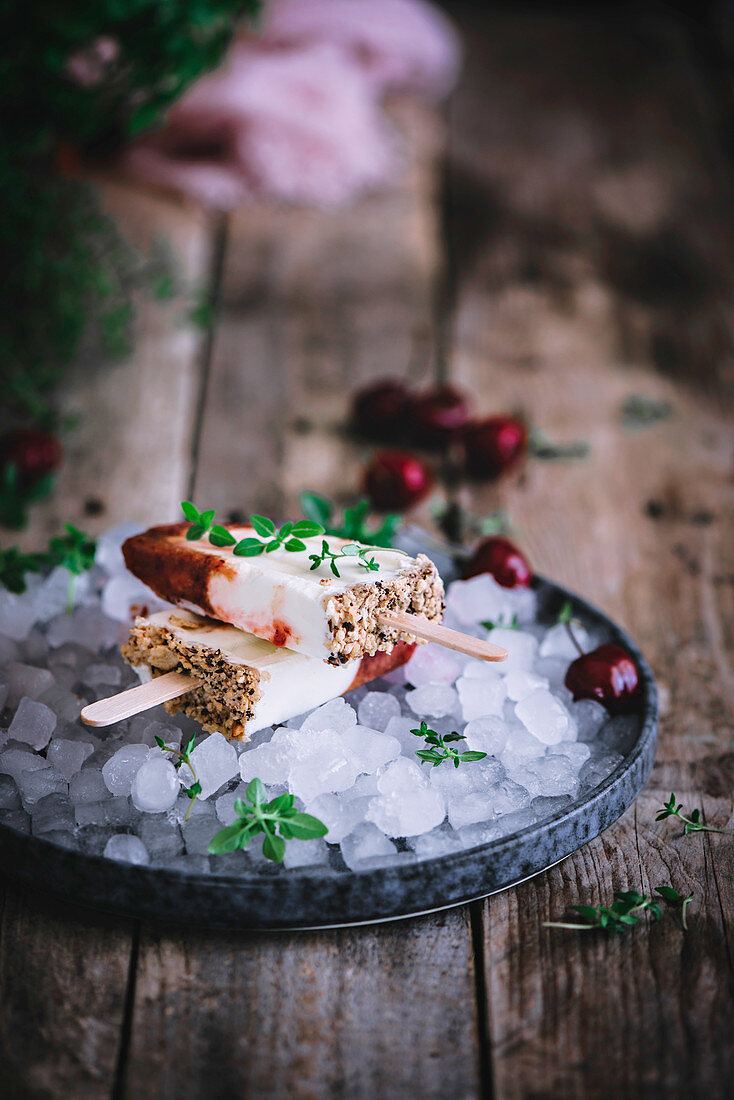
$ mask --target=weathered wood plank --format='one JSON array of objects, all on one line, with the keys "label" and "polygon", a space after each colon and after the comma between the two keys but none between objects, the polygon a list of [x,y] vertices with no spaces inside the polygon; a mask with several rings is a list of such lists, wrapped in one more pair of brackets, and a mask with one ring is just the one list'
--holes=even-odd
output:
[{"label": "weathered wood plank", "polygon": [[133,941],[133,923],[59,903],[34,892],[22,893],[11,886],[4,890],[0,943],[0,1085],[4,1097],[22,1100],[68,1096],[80,1100],[105,1100],[111,1095],[117,1067],[121,1030],[125,1013],[130,958]]},{"label": "weathered wood plank", "polygon": [[[732,557],[731,425],[719,403],[731,393],[732,320],[721,304],[734,239],[716,151],[710,144],[702,94],[668,24],[613,25],[535,16],[485,19],[467,14],[470,49],[467,77],[450,126],[449,181],[452,254],[453,378],[475,389],[487,412],[519,407],[553,439],[587,438],[593,451],[585,464],[545,465],[536,462],[495,488],[466,487],[464,501],[479,512],[503,504],[538,569],[577,588],[628,626],[651,660],[663,692],[663,721],[653,787],[622,822],[558,868],[485,905],[484,943],[494,1095],[498,1098],[646,1096],[654,1091],[725,1093],[731,1078],[731,893],[720,886],[730,873],[731,847],[694,837],[679,843],[666,825],[652,825],[655,805],[673,789],[692,806],[705,797],[725,800],[724,821],[731,812],[732,617],[734,561]],[[615,942],[541,929],[542,920],[558,918],[572,902],[606,903],[623,887],[649,888],[668,881],[697,892],[687,937],[669,921]],[[631,432],[620,423],[620,405],[633,392],[672,402],[673,417],[645,431]]]},{"label": "weathered wood plank", "polygon": [[213,350],[195,488],[195,497],[220,510],[293,512],[299,491],[308,486],[342,499],[356,491],[362,449],[344,435],[347,392],[371,378],[432,372],[432,305],[439,260],[435,197],[437,145],[441,128],[436,113],[406,100],[393,107],[408,146],[406,172],[395,186],[363,199],[350,209],[328,212],[300,209],[243,208],[230,218],[222,281],[222,307]]},{"label": "weathered wood plank", "polygon": [[[734,1023],[733,974],[716,878],[731,875],[733,850],[729,838],[679,837],[680,830],[666,822],[654,824],[655,811],[665,792],[649,789],[617,825],[558,867],[511,892],[490,899],[485,908],[485,933],[495,1095],[503,1099],[523,1098],[648,1096],[654,1092],[685,1095],[698,1090],[716,1098],[726,1096],[734,1066],[730,1034]],[[636,889],[651,895],[657,885],[670,885],[695,897],[688,911],[689,932],[684,932],[674,909],[666,910],[660,923],[636,928],[617,938],[541,927],[544,921],[569,919],[571,904],[609,905],[615,890]]]},{"label": "weathered wood plank", "polygon": [[126,1081],[126,1095],[195,1098],[205,1095],[322,1100],[329,1097],[371,1100],[376,1096],[412,1100],[415,1096],[471,1098],[477,1095],[477,1024],[474,1003],[474,975],[467,909],[391,925],[294,935],[206,935],[169,930],[144,930],[139,960],[133,1032]]},{"label": "weathered wood plank", "polygon": [[[204,333],[184,320],[185,304],[180,298],[165,303],[140,300],[136,347],[127,360],[95,370],[80,362],[66,374],[60,395],[60,414],[77,422],[63,438],[65,457],[54,496],[32,509],[30,527],[16,540],[23,546],[36,549],[67,520],[95,533],[129,518],[151,523],[175,516],[190,475],[190,450],[199,394]],[[165,241],[177,266],[177,277],[193,289],[204,291],[209,284],[213,234],[212,222],[202,212],[104,178],[98,184],[106,209],[114,216],[124,237],[145,253],[153,240]]]}]

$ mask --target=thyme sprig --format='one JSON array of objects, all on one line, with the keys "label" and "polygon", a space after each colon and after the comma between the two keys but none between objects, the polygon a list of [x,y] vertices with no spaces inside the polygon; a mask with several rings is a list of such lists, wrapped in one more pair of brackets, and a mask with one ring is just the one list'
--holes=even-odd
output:
[{"label": "thyme sprig", "polygon": [[305,840],[325,836],[328,831],[327,826],[314,816],[298,811],[294,804],[294,796],[286,792],[266,803],[266,789],[260,778],[254,778],[246,788],[246,801],[242,799],[235,800],[234,809],[237,816],[234,822],[217,833],[210,842],[208,848],[209,853],[216,855],[246,848],[255,835],[264,833],[263,855],[272,862],[281,863],[285,855],[286,841],[292,839]]},{"label": "thyme sprig", "polygon": [[[583,918],[584,922],[544,922],[543,927],[558,928],[582,931],[601,931],[608,935],[614,935],[641,923],[646,912],[654,922],[662,917],[662,908],[659,901],[633,890],[614,893],[615,900],[610,907],[601,906],[575,905],[570,908]],[[681,917],[683,928],[687,930],[686,909],[693,896],[685,897],[671,886],[656,887],[656,893],[665,901],[671,904],[682,904]]]},{"label": "thyme sprig", "polygon": [[500,628],[510,630],[518,630],[519,626],[517,613],[514,613],[511,619],[506,620],[504,614],[500,614],[496,620],[490,620],[482,621],[481,625],[486,629],[490,631],[496,628]]},{"label": "thyme sprig", "polygon": [[676,795],[672,792],[670,798],[657,813],[656,822],[672,817],[676,817],[682,821],[684,826],[684,836],[697,832],[708,832],[726,835],[734,835],[734,829],[716,827],[705,824],[701,819],[701,810],[696,808],[686,814],[681,803],[677,803]]},{"label": "thyme sprig", "polygon": [[52,537],[49,542],[48,550],[44,552],[24,553],[14,547],[0,550],[0,583],[9,591],[15,594],[21,594],[26,591],[27,585],[25,577],[26,573],[38,573],[45,567],[63,566],[71,574],[67,598],[67,613],[71,613],[74,602],[76,577],[93,567],[97,541],[67,522],[65,526],[65,534]]},{"label": "thyme sprig", "polygon": [[179,758],[173,761],[174,768],[178,771],[184,763],[189,768],[194,782],[188,787],[182,786],[182,790],[191,800],[184,819],[187,822],[195,800],[202,790],[201,784],[190,759],[190,755],[195,747],[196,735],[193,735],[182,749],[167,745],[161,737],[156,734],[155,739],[157,745],[164,751],[174,755]]},{"label": "thyme sprig", "polygon": [[355,543],[347,543],[335,552],[331,550],[327,541],[323,539],[320,553],[309,554],[309,559],[312,563],[311,570],[317,569],[324,561],[328,560],[331,571],[336,577],[340,577],[337,561],[344,558],[356,558],[358,564],[368,571],[379,571],[380,567],[379,563],[375,561],[374,557],[368,557],[371,551],[374,551],[375,547],[362,547]]},{"label": "thyme sprig", "polygon": [[368,524],[370,501],[366,498],[361,498],[354,505],[345,507],[341,518],[336,514],[334,504],[328,498],[313,492],[303,492],[300,496],[300,502],[304,515],[309,519],[323,526],[325,534],[346,539],[381,548],[390,548],[393,544],[395,535],[402,522],[399,514],[387,514],[377,526]]},{"label": "thyme sprig", "polygon": [[455,768],[459,767],[461,763],[477,761],[486,757],[487,753],[478,751],[468,750],[461,752],[455,748],[449,747],[448,743],[465,740],[465,736],[456,732],[441,735],[428,727],[426,722],[422,721],[419,729],[414,729],[410,731],[413,735],[423,738],[430,748],[416,750],[416,755],[424,762],[430,763],[434,768],[447,761],[453,762]]},{"label": "thyme sprig", "polygon": [[578,652],[580,656],[584,656],[584,651],[577,639],[574,631],[574,627],[583,625],[581,621],[573,615],[573,608],[571,600],[566,600],[562,606],[557,618],[557,624],[564,624],[567,632],[572,643]]},{"label": "thyme sprig", "polygon": [[[226,527],[214,523],[215,510],[200,512],[192,502],[184,501],[181,505],[184,514],[191,524],[186,533],[187,540],[194,541],[206,536],[211,544],[218,547],[232,546],[232,553],[237,556],[255,556],[273,551],[281,547],[290,552],[300,552],[308,550],[303,539],[326,534],[323,524],[308,519],[295,522],[288,522],[278,529],[270,518],[255,514],[250,515],[249,520],[256,534],[238,541]],[[309,555],[312,571],[326,561],[335,577],[340,577],[337,561],[347,558],[356,558],[358,564],[368,571],[379,571],[380,566],[374,557],[374,552],[384,548],[379,546],[361,546],[355,542],[347,543],[334,552],[325,538],[320,551]]]}]

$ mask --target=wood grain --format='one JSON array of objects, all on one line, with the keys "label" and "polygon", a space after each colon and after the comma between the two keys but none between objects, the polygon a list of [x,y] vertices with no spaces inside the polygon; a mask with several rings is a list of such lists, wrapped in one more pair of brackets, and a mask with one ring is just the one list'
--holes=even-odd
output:
[{"label": "wood grain", "polygon": [[419,1095],[440,1100],[448,1096],[462,1100],[477,1095],[478,1051],[472,954],[466,910],[390,925],[294,935],[202,935],[171,930],[145,930],[141,943],[131,1048],[124,1095],[196,1098],[206,1095],[321,1100],[330,1097],[371,1100],[376,1096],[410,1100]]},{"label": "wood grain", "polygon": [[295,516],[299,492],[308,487],[341,499],[355,496],[364,449],[343,431],[348,391],[374,377],[417,375],[429,377],[434,367],[431,339],[432,308],[440,257],[435,199],[437,149],[441,131],[436,112],[406,100],[392,106],[407,148],[405,174],[395,186],[365,198],[349,209],[325,212],[301,209],[242,208],[230,217],[223,268],[221,313],[214,342],[194,494],[208,506],[235,513],[262,511]]},{"label": "wood grain", "polygon": [[[12,541],[29,549],[37,549],[68,520],[93,534],[130,519],[149,524],[176,517],[187,487],[205,341],[204,332],[186,321],[186,298],[177,297],[168,302],[139,301],[135,352],[127,360],[95,369],[82,358],[65,376],[61,393],[61,415],[73,425],[63,438],[65,457],[54,496],[33,509],[31,526]],[[205,292],[210,280],[214,235],[211,221],[204,214],[105,178],[97,181],[104,208],[113,215],[126,241],[146,254],[153,241],[163,241],[175,260],[177,281],[187,285],[189,294]]]},{"label": "wood grain", "polygon": [[[518,407],[556,441],[584,437],[592,448],[585,463],[535,463],[497,487],[464,486],[459,496],[476,511],[506,506],[517,534],[538,568],[598,602],[638,638],[660,681],[663,709],[658,758],[650,790],[616,827],[547,874],[484,904],[483,934],[493,1089],[496,1098],[646,1096],[656,1092],[726,1094],[732,1071],[732,897],[727,886],[733,849],[728,838],[676,840],[674,827],[654,824],[654,809],[673,788],[688,806],[715,804],[725,821],[732,811],[732,518],[730,383],[731,318],[721,311],[717,289],[728,285],[733,236],[716,151],[707,145],[705,98],[678,39],[664,26],[642,24],[623,36],[589,21],[518,17],[483,23],[471,41],[466,81],[450,122],[449,171],[452,250],[453,378],[475,390],[488,412]],[[696,893],[687,936],[669,919],[615,941],[541,928],[574,903],[609,904],[616,890],[670,884]],[[624,428],[620,409],[632,393],[670,402],[673,416],[642,432]],[[707,294],[697,285],[697,256],[707,255]],[[483,211],[473,236],[464,222]],[[660,347],[676,346],[674,363]]]},{"label": "wood grain", "polygon": [[125,1013],[129,970],[133,938],[133,922],[98,914],[46,898],[35,892],[23,894],[10,886],[4,889],[0,944],[0,1092],[10,1100],[48,1100],[65,1095],[76,1100],[106,1100],[113,1090]]}]

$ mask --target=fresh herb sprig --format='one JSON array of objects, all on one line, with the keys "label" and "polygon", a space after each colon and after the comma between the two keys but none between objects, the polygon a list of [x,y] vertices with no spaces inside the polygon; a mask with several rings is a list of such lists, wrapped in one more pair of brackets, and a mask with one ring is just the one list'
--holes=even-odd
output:
[{"label": "fresh herb sprig", "polygon": [[294,804],[294,795],[285,793],[265,803],[267,792],[260,778],[254,778],[246,788],[246,801],[238,798],[233,805],[237,817],[233,824],[219,831],[212,839],[208,847],[208,852],[215,855],[246,848],[255,835],[264,833],[263,855],[272,862],[281,863],[285,855],[286,841],[292,839],[306,840],[325,836],[328,831],[327,826],[314,816],[298,811]]},{"label": "fresh herb sprig", "polygon": [[53,489],[55,480],[52,474],[45,475],[29,484],[25,483],[21,477],[16,462],[8,462],[0,474],[0,521],[4,526],[15,529],[26,527],[28,507],[48,497]]},{"label": "fresh herb sprig", "polygon": [[27,585],[25,577],[26,573],[37,573],[47,566],[62,566],[70,572],[70,579],[67,603],[67,614],[72,612],[74,601],[76,577],[92,568],[95,559],[96,541],[71,524],[65,524],[65,534],[50,538],[48,550],[44,552],[24,553],[16,548],[0,549],[0,582],[7,590],[16,594],[21,594],[26,591]]},{"label": "fresh herb sprig", "polygon": [[[303,539],[326,534],[323,525],[311,520],[288,522],[278,529],[270,518],[255,514],[249,515],[250,523],[257,534],[238,541],[225,526],[214,524],[215,510],[201,512],[190,502],[184,501],[181,506],[185,516],[191,524],[185,537],[192,542],[207,536],[212,544],[218,547],[232,546],[232,554],[239,556],[255,556],[273,551],[281,547],[290,552],[306,551],[307,547]],[[334,552],[324,538],[320,552],[309,555],[313,571],[327,560],[333,576],[340,577],[337,561],[347,558],[354,558],[366,571],[379,571],[380,567],[372,552],[382,548],[375,546],[361,546],[356,543],[348,543]]]},{"label": "fresh herb sprig", "polygon": [[96,541],[71,524],[65,523],[65,535],[53,537],[50,541],[48,557],[52,564],[61,565],[69,571],[70,577],[67,599],[67,613],[71,614],[73,609],[77,577],[90,569],[94,563],[96,550]]},{"label": "fresh herb sprig", "polygon": [[259,537],[249,537],[238,541],[226,527],[214,523],[215,510],[200,512],[190,501],[184,501],[181,505],[184,514],[191,524],[186,533],[187,540],[194,541],[207,536],[212,545],[219,547],[233,546],[233,554],[240,556],[256,556],[266,552],[271,552],[282,546],[289,552],[297,552],[306,550],[306,546],[302,539],[324,534],[324,529],[321,525],[308,521],[300,521],[296,523],[287,523],[278,529],[271,519],[255,514],[249,517],[251,525]]},{"label": "fresh herb sprig", "polygon": [[676,795],[672,792],[670,798],[657,813],[656,822],[672,817],[676,817],[684,823],[684,835],[700,832],[708,832],[726,835],[734,835],[734,829],[716,827],[705,824],[701,819],[701,810],[696,808],[686,814],[681,803],[677,803]]},{"label": "fresh herb sprig", "polygon": [[178,771],[184,763],[191,773],[193,781],[189,787],[182,786],[182,790],[191,800],[184,820],[187,822],[197,796],[201,794],[202,788],[195,770],[190,759],[190,754],[194,750],[196,742],[196,735],[193,735],[182,749],[167,745],[161,736],[155,735],[155,742],[164,751],[175,755],[178,759],[173,761],[174,768]]},{"label": "fresh herb sprig", "polygon": [[368,520],[370,505],[368,498],[362,498],[353,505],[345,508],[341,520],[335,513],[335,505],[327,498],[314,492],[303,492],[300,496],[300,502],[303,513],[310,520],[323,526],[325,534],[356,541],[376,547],[389,548],[393,545],[395,535],[402,522],[398,514],[387,514],[377,526],[369,525]]},{"label": "fresh herb sprig", "polygon": [[481,623],[484,628],[490,631],[496,628],[500,628],[510,630],[518,630],[519,626],[517,613],[515,613],[510,620],[506,621],[504,615],[500,614],[496,620],[488,620]]},{"label": "fresh herb sprig", "polygon": [[[599,907],[584,905],[575,905],[570,908],[583,918],[584,922],[544,922],[544,927],[559,928],[582,931],[601,931],[608,935],[614,935],[640,923],[646,912],[654,922],[662,917],[662,907],[658,901],[636,891],[615,892],[615,900],[610,907]],[[670,886],[656,887],[656,893],[669,904],[682,904],[681,919],[684,929],[687,929],[686,916],[686,909],[693,896],[685,897]]]},{"label": "fresh herb sprig", "polygon": [[415,754],[423,761],[437,767],[446,761],[453,762],[454,767],[458,768],[461,763],[477,761],[485,758],[487,753],[478,751],[468,750],[461,752],[455,748],[449,747],[448,743],[465,740],[465,736],[456,732],[441,735],[428,727],[426,722],[422,721],[419,729],[414,729],[410,731],[413,735],[424,739],[429,748],[417,750]]},{"label": "fresh herb sprig", "polygon": [[323,539],[320,553],[309,554],[309,559],[312,563],[311,570],[317,569],[324,561],[328,560],[331,571],[336,577],[340,577],[337,561],[346,558],[356,558],[358,564],[368,571],[378,571],[380,567],[373,557],[368,557],[374,547],[361,547],[355,543],[348,543],[335,552],[331,550],[327,541]]},{"label": "fresh herb sprig", "polygon": [[573,606],[571,601],[567,599],[562,606],[557,617],[557,624],[565,626],[570,639],[580,656],[584,656],[584,651],[577,639],[574,631],[574,627],[583,625],[580,620],[573,615]]}]

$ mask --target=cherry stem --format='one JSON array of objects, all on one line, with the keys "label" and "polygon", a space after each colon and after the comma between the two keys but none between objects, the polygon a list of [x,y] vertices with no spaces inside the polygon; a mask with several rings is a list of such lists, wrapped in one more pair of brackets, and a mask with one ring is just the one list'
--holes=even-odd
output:
[{"label": "cherry stem", "polygon": [[580,656],[585,656],[584,651],[580,645],[573,631],[571,620],[567,620],[564,625],[572,642]]}]

